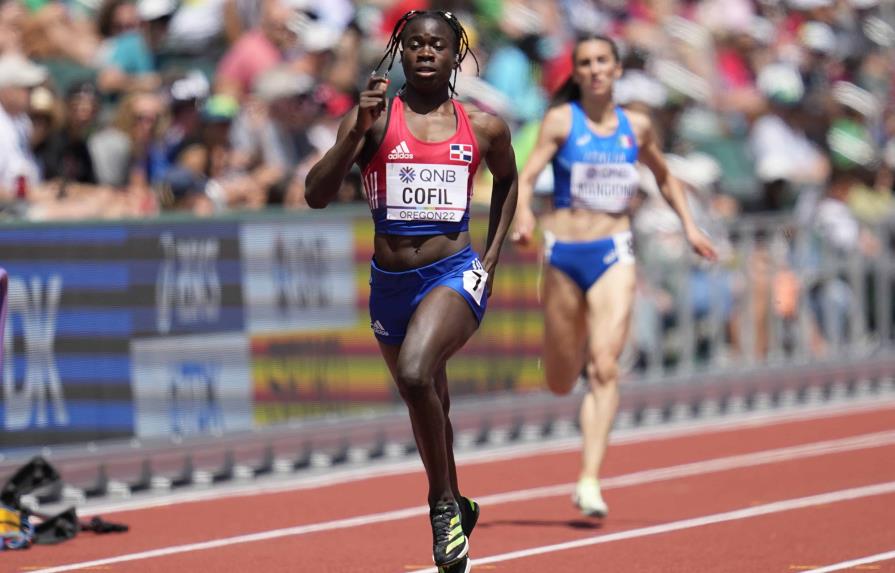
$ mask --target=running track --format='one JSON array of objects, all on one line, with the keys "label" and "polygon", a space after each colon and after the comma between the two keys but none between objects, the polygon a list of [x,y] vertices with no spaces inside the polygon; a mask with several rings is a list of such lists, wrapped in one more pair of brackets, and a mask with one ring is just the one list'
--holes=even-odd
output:
[{"label": "running track", "polygon": [[[602,523],[580,517],[568,500],[578,461],[573,440],[519,446],[464,456],[460,472],[462,489],[482,502],[484,513],[470,543],[474,572],[714,572],[895,571],[895,400],[867,404],[761,416],[620,434],[609,450],[603,483],[612,514]],[[133,500],[97,509],[107,518],[130,524],[131,532],[117,536],[82,535],[65,544],[0,554],[0,570],[47,573],[73,570],[147,572],[388,572],[433,571],[425,508],[413,504],[425,497],[424,478],[417,462],[332,473],[324,486],[319,479],[174,495],[162,502]]]}]

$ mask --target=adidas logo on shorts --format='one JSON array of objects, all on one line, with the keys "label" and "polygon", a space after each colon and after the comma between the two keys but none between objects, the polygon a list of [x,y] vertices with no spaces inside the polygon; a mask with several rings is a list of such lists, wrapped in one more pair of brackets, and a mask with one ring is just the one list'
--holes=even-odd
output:
[{"label": "adidas logo on shorts", "polygon": [[395,147],[388,155],[387,157],[389,160],[400,159],[413,159],[414,155],[410,151],[407,145],[406,141],[402,140],[400,144]]},{"label": "adidas logo on shorts", "polygon": [[388,336],[388,332],[384,328],[380,321],[376,320],[376,321],[371,323],[371,327],[374,333],[383,336]]}]

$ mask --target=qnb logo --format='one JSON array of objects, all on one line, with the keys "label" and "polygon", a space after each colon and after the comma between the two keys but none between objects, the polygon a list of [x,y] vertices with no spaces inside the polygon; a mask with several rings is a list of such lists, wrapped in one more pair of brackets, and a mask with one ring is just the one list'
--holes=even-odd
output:
[{"label": "qnb logo", "polygon": [[[9,315],[4,334],[4,348],[5,360],[2,374],[4,399],[4,426],[6,430],[21,430],[30,427],[45,427],[49,425],[51,409],[54,426],[65,426],[69,424],[69,417],[54,354],[57,313],[62,292],[62,278],[58,275],[51,275],[44,284],[40,277],[32,277],[28,283],[18,277],[11,277],[9,283]],[[13,323],[20,323],[24,342],[25,368],[23,381],[16,380],[13,330]]]},{"label": "qnb logo", "polygon": [[411,167],[403,167],[399,172],[399,177],[403,183],[408,184],[414,182],[416,178],[415,170]]},{"label": "qnb logo", "polygon": [[185,326],[192,326],[205,323],[213,323],[219,319],[222,301],[222,291],[216,265],[219,255],[219,243],[217,239],[175,239],[171,233],[165,233],[159,238],[164,255],[164,261],[159,270],[156,283],[157,322],[156,326],[159,333],[166,334],[170,332],[174,324]]},{"label": "qnb logo", "polygon": [[402,140],[400,144],[395,147],[388,155],[387,157],[389,160],[400,159],[413,159],[414,155],[410,151],[408,146],[406,142]]},{"label": "qnb logo", "polygon": [[171,366],[169,384],[169,403],[168,414],[171,432],[177,435],[216,433],[224,429],[218,385],[220,365],[208,362],[186,361]]},{"label": "qnb logo", "polygon": [[326,308],[333,305],[333,298],[330,289],[330,276],[332,272],[330,266],[331,255],[324,237],[320,236],[296,237],[281,236],[277,237],[275,246],[273,276],[278,305],[281,310]]}]

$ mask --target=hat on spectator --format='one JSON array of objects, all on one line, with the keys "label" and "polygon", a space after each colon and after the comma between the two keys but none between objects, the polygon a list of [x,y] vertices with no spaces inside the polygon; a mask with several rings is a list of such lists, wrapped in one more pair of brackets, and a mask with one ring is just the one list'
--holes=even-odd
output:
[{"label": "hat on spectator", "polygon": [[757,85],[760,90],[767,98],[776,103],[786,105],[793,105],[798,103],[802,98],[805,92],[804,84],[797,70],[787,64],[779,63],[773,63],[765,66],[757,76]]},{"label": "hat on spectator", "polygon": [[879,0],[848,0],[848,5],[855,9],[860,10],[864,10],[871,9],[879,5]]},{"label": "hat on spectator", "polygon": [[836,51],[837,43],[836,35],[831,27],[825,23],[814,21],[810,21],[803,24],[799,29],[799,36],[803,45],[813,51],[829,55]]},{"label": "hat on spectator", "polygon": [[808,11],[820,8],[830,7],[835,4],[835,0],[787,0],[787,4],[792,10]]},{"label": "hat on spectator", "polygon": [[868,167],[874,164],[878,158],[877,151],[870,136],[865,127],[856,122],[849,119],[837,119],[832,124],[826,136],[831,153],[831,158],[834,166],[845,169],[856,167]]},{"label": "hat on spectator", "polygon": [[240,108],[238,101],[232,96],[228,94],[215,94],[208,99],[202,109],[202,116],[206,121],[215,123],[232,121],[238,115]]},{"label": "hat on spectator", "polygon": [[142,21],[151,21],[156,20],[170,16],[178,9],[178,0],[138,0],[137,5],[138,13]]},{"label": "hat on spectator", "polygon": [[306,74],[294,71],[287,66],[277,66],[266,71],[257,78],[253,87],[254,93],[262,100],[268,102],[300,95],[306,95],[312,93],[315,85],[312,77]]},{"label": "hat on spectator", "polygon": [[174,81],[171,85],[170,90],[170,95],[172,100],[180,102],[186,102],[196,100],[203,100],[208,97],[210,90],[210,84],[204,73],[198,70],[192,70],[184,77]]},{"label": "hat on spectator", "polygon": [[678,95],[685,96],[700,102],[707,101],[711,95],[711,86],[704,78],[676,62],[665,59],[655,60],[652,66],[652,71],[657,79],[670,90]]},{"label": "hat on spectator", "polygon": [[623,105],[637,102],[642,103],[653,109],[658,109],[664,106],[668,98],[667,90],[659,81],[643,72],[638,70],[625,71],[623,76],[615,82],[613,90],[614,99],[618,104]]},{"label": "hat on spectator", "polygon": [[341,37],[340,30],[333,26],[318,19],[314,13],[306,10],[298,10],[287,21],[287,26],[296,36],[302,48],[309,52],[325,52],[335,47]]},{"label": "hat on spectator", "polygon": [[838,81],[832,86],[831,94],[834,100],[844,106],[857,112],[865,117],[872,118],[877,116],[879,112],[879,105],[873,94],[866,90],[852,83],[844,81]]},{"label": "hat on spectator", "polygon": [[48,75],[45,68],[32,62],[20,55],[14,54],[0,55],[0,88],[9,87],[34,87],[42,83],[46,80]]},{"label": "hat on spectator", "polygon": [[865,19],[862,28],[865,35],[873,42],[881,47],[888,48],[895,46],[895,29],[887,22],[877,16],[870,16]]},{"label": "hat on spectator", "polygon": [[670,154],[666,156],[668,167],[674,177],[697,189],[703,189],[718,181],[721,176],[721,168],[715,159],[704,153],[695,152],[685,156]]}]

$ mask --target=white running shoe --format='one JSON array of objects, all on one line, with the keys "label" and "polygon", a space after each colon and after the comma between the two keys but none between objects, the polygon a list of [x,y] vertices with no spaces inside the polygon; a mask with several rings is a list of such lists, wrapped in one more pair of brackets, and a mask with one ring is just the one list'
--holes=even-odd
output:
[{"label": "white running shoe", "polygon": [[608,513],[608,507],[602,497],[598,480],[593,478],[580,478],[577,484],[575,491],[572,496],[572,501],[581,511],[585,516],[604,518]]}]

